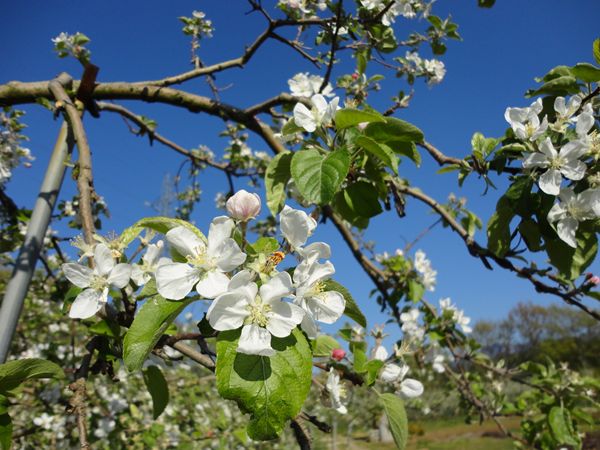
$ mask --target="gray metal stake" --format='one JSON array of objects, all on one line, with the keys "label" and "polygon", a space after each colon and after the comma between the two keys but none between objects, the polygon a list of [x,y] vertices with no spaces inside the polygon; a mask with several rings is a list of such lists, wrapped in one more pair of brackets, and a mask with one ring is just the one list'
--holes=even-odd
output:
[{"label": "gray metal stake", "polygon": [[42,246],[43,242],[66,170],[66,161],[72,151],[75,141],[66,120],[62,125],[31,217],[23,244],[17,257],[14,270],[5,292],[0,311],[0,363],[5,362],[29,286]]}]

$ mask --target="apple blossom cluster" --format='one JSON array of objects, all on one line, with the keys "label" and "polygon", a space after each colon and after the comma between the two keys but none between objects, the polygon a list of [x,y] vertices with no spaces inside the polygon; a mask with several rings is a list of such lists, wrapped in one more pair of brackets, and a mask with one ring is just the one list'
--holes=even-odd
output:
[{"label": "apple blossom cluster", "polygon": [[327,8],[327,0],[279,0],[278,4],[277,6],[283,10],[290,13],[294,13],[306,15],[311,15],[315,14],[316,10],[323,11]]},{"label": "apple blossom cluster", "polygon": [[31,166],[28,161],[35,159],[30,155],[30,150],[21,146],[22,142],[26,140],[25,136],[19,133],[24,126],[18,119],[23,113],[20,111],[6,109],[0,112],[0,187],[4,185],[12,176],[12,171],[21,164],[27,167]]},{"label": "apple blossom cluster", "polygon": [[547,220],[555,229],[560,239],[573,248],[577,248],[576,233],[580,222],[600,218],[600,191],[595,175],[588,172],[588,164],[596,162],[600,153],[600,140],[594,127],[595,121],[591,103],[583,103],[581,95],[572,95],[568,101],[563,97],[557,97],[554,102],[555,120],[550,124],[546,115],[540,120],[543,107],[542,100],[538,99],[528,107],[520,108],[508,107],[505,112],[505,117],[516,137],[523,142],[527,150],[522,161],[523,169],[532,174],[537,181],[540,190],[547,195],[558,197],[558,201],[547,214]]},{"label": "apple blossom cluster", "polygon": [[435,286],[437,278],[437,272],[431,266],[431,261],[427,258],[425,253],[421,250],[417,250],[415,254],[414,261],[414,267],[419,274],[421,275],[421,279],[426,290],[433,292],[435,290]]},{"label": "apple blossom cluster", "polygon": [[280,213],[280,229],[290,251],[298,256],[299,262],[292,272],[276,270],[277,265],[286,255],[281,252],[250,258],[244,253],[245,237],[240,244],[234,237],[237,225],[245,229],[245,224],[259,215],[261,204],[259,195],[240,190],[225,203],[229,216],[219,216],[212,220],[207,238],[190,226],[175,226],[165,233],[166,242],[174,255],[173,259],[160,256],[165,244],[161,241],[149,245],[139,264],[119,263],[124,251],[119,239],[110,240],[98,238],[101,242],[94,245],[85,244],[81,239],[75,242],[84,255],[94,263],[93,268],[77,263],[67,263],[62,266],[65,276],[76,286],[82,289],[72,304],[69,314],[71,318],[87,318],[96,314],[107,302],[110,289],[123,289],[132,281],[138,288],[155,278],[157,293],[169,300],[182,300],[195,290],[200,298],[212,300],[207,312],[207,320],[216,331],[241,329],[238,351],[242,353],[269,356],[276,354],[271,345],[271,337],[285,338],[299,325],[311,339],[318,334],[318,322],[330,324],[338,320],[345,310],[345,299],[341,293],[328,288],[326,282],[335,272],[333,264],[327,260],[330,256],[330,246],[323,242],[305,243],[316,228],[317,222],[303,211],[294,209],[286,205]]},{"label": "apple blossom cluster", "polygon": [[185,25],[182,29],[183,33],[194,37],[197,39],[204,37],[211,38],[214,31],[214,28],[211,20],[206,19],[206,14],[201,11],[192,11],[192,17],[187,17],[183,16],[178,19]]},{"label": "apple blossom cluster", "polygon": [[401,16],[407,19],[412,19],[417,17],[417,13],[421,12],[423,17],[427,17],[431,8],[432,2],[428,3],[421,0],[397,0],[388,8],[387,7],[389,3],[385,0],[360,0],[361,6],[368,10],[377,13],[381,11],[385,8],[387,9],[382,17],[381,21],[384,25],[389,26],[394,23],[397,17]]},{"label": "apple blossom cluster", "polygon": [[329,82],[320,92],[320,90],[324,80],[320,75],[312,75],[307,72],[304,73],[298,73],[288,80],[288,85],[293,96],[298,97],[305,97],[309,98],[316,94],[320,94],[325,97],[333,97],[333,88]]},{"label": "apple blossom cluster", "polygon": [[89,62],[91,53],[88,49],[84,47],[90,40],[87,36],[82,33],[78,32],[72,35],[65,32],[62,32],[56,37],[50,40],[54,43],[54,49],[60,58],[64,58],[70,56],[74,57],[82,62]]},{"label": "apple blossom cluster", "polygon": [[444,63],[434,58],[432,59],[422,59],[416,51],[407,51],[405,57],[399,57],[394,59],[401,63],[402,67],[399,71],[399,75],[406,74],[409,80],[409,82],[417,77],[423,77],[427,79],[427,83],[431,86],[442,82],[446,73],[446,69]]},{"label": "apple blossom cluster", "polygon": [[457,308],[457,306],[452,303],[450,298],[444,298],[439,301],[441,312],[443,317],[452,319],[451,320],[462,328],[463,333],[468,334],[472,332],[472,328],[469,324],[471,320],[469,317],[465,316],[464,311]]}]

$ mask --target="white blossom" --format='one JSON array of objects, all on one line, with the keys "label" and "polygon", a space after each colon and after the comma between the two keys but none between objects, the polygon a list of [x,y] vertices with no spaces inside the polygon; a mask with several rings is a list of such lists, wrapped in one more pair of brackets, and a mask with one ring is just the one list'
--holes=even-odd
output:
[{"label": "white blossom", "polygon": [[320,126],[327,126],[333,119],[338,108],[339,98],[335,96],[329,104],[322,94],[316,94],[311,97],[312,106],[310,110],[302,103],[297,103],[294,108],[293,112],[295,124],[309,132],[313,132]]},{"label": "white blossom", "polygon": [[161,252],[164,245],[163,241],[159,240],[156,244],[149,244],[147,248],[146,252],[142,258],[142,263],[134,265],[132,267],[131,279],[139,286],[146,284],[150,279],[154,277],[156,270],[160,265],[171,261],[168,258],[160,257]]},{"label": "white blossom", "polygon": [[384,382],[393,383],[398,386],[398,393],[407,398],[416,398],[423,394],[424,388],[421,382],[415,379],[409,378],[405,378],[409,371],[409,367],[404,362],[400,365],[390,363],[385,365],[380,375],[380,377]]},{"label": "white blossom", "polygon": [[122,263],[116,264],[109,249],[103,244],[97,244],[94,251],[94,269],[75,263],[67,263],[62,265],[62,269],[68,280],[78,287],[84,289],[75,299],[68,314],[72,318],[79,318],[83,319],[94,316],[107,301],[109,287],[119,289],[123,288],[128,284],[131,274],[131,265]]},{"label": "white blossom", "polygon": [[423,339],[425,331],[418,323],[420,315],[420,311],[416,308],[411,308],[406,312],[400,313],[400,320],[402,324],[401,330],[406,334],[409,339],[419,341]]},{"label": "white blossom", "polygon": [[341,402],[346,396],[346,392],[340,381],[339,375],[335,369],[331,366],[329,373],[326,384],[325,386],[332,404],[332,406],[338,413],[342,414],[346,414],[347,410],[346,406]]},{"label": "white blossom", "polygon": [[282,338],[288,336],[297,325],[301,323],[305,313],[303,309],[296,305],[282,301],[282,298],[291,296],[293,292],[293,287],[290,275],[286,272],[279,273],[258,288],[257,284],[251,281],[254,276],[252,272],[247,270],[243,270],[232,277],[226,292],[217,297],[212,303],[207,312],[207,318],[214,329],[220,331],[242,328],[237,351],[242,353],[270,356],[276,353],[271,346],[271,335]]},{"label": "white blossom", "polygon": [[550,195],[558,195],[563,176],[572,180],[581,180],[584,176],[587,166],[579,160],[586,152],[586,148],[578,141],[571,141],[566,144],[557,152],[548,136],[539,146],[541,152],[535,152],[528,155],[523,161],[523,167],[526,169],[538,168],[547,169],[540,177],[538,182],[541,190]]},{"label": "white blossom", "polygon": [[207,243],[189,229],[182,226],[171,229],[166,235],[167,240],[181,255],[187,259],[187,263],[180,263],[174,262],[161,264],[156,271],[157,290],[163,297],[174,300],[179,300],[185,297],[195,286],[198,293],[202,296],[209,299],[215,298],[226,290],[230,278],[225,274],[232,271],[245,262],[246,254],[241,251],[238,245],[230,236],[235,225],[232,219],[225,216],[220,216],[213,219],[210,226]]},{"label": "white blossom", "polygon": [[415,268],[421,275],[421,279],[426,290],[431,291],[435,290],[436,279],[437,275],[437,271],[433,270],[431,266],[431,261],[426,258],[426,254],[421,250],[417,250],[415,254],[414,264]]},{"label": "white blossom", "polygon": [[521,108],[507,108],[505,111],[505,120],[509,123],[518,139],[534,141],[544,133],[548,127],[547,117],[543,118],[541,123],[539,119],[539,114],[542,111],[543,107],[541,99],[538,99],[529,106],[531,107]]},{"label": "white blossom", "polygon": [[600,217],[600,189],[589,189],[577,194],[570,188],[564,188],[560,190],[558,197],[559,201],[550,210],[547,216],[549,223],[555,225],[559,238],[573,248],[577,248],[576,232],[580,222],[593,219]]},{"label": "white blossom", "polygon": [[321,76],[316,75],[312,75],[307,72],[305,73],[298,73],[288,81],[289,88],[293,96],[298,97],[307,97],[309,98],[316,94],[320,94],[325,97],[333,97],[333,89],[330,83],[326,85],[322,92],[319,92],[321,86],[324,80]]},{"label": "white blossom", "polygon": [[294,302],[303,309],[306,313],[302,322],[301,326],[310,338],[316,338],[318,329],[314,321],[331,324],[337,321],[344,312],[346,303],[343,295],[336,291],[327,289],[324,282],[332,276],[335,272],[334,266],[331,262],[319,263],[317,256],[312,256],[303,260],[294,270],[293,279],[296,290]]},{"label": "white blossom", "polygon": [[439,300],[441,310],[443,315],[445,315],[446,311],[450,312],[451,319],[461,327],[463,332],[468,334],[472,332],[472,329],[469,325],[471,319],[464,315],[464,311],[459,309],[454,305],[452,303],[450,298],[444,298]]},{"label": "white blossom", "polygon": [[382,345],[376,345],[371,351],[370,355],[371,359],[374,359],[384,361],[388,358],[389,354],[385,347]]}]

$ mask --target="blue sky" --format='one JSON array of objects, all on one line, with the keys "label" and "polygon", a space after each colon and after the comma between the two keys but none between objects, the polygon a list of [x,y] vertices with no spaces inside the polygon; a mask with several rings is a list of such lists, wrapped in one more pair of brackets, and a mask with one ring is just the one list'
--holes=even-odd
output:
[{"label": "blue sky", "polygon": [[[471,135],[478,130],[489,136],[501,136],[506,127],[503,117],[506,106],[526,106],[532,101],[522,97],[524,92],[535,85],[533,77],[540,76],[556,65],[591,61],[591,43],[598,35],[600,4],[597,0],[499,0],[493,9],[478,9],[475,0],[463,1],[438,0],[433,13],[445,18],[450,12],[464,40],[449,42],[447,54],[442,59],[449,70],[443,84],[430,88],[420,83],[410,108],[396,115],[421,127],[429,141],[448,154],[461,157],[469,152]],[[246,1],[132,1],[75,2],[56,0],[52,2],[7,2],[2,6],[4,22],[0,30],[0,41],[4,43],[0,83],[12,80],[30,81],[50,79],[62,70],[78,77],[82,71],[76,61],[56,58],[50,40],[61,32],[85,32],[91,39],[92,61],[100,67],[99,81],[133,81],[158,78],[189,70],[189,39],[181,33],[177,16],[188,15],[195,9],[205,11],[216,27],[215,38],[202,42],[200,55],[207,64],[238,56],[265,26],[259,15],[246,15],[248,8]],[[142,217],[155,214],[145,204],[158,198],[165,173],[175,174],[182,160],[170,150],[131,135],[119,117],[105,112],[99,120],[87,117],[85,123],[93,153],[95,188],[107,201],[113,217],[104,223],[104,231],[119,231]],[[551,298],[538,295],[528,283],[498,269],[490,272],[468,254],[461,240],[447,230],[437,229],[419,243],[438,272],[438,288],[427,296],[432,302],[448,295],[475,320],[501,318],[518,301],[552,302]],[[267,44],[243,71],[236,69],[217,75],[218,86],[231,86],[222,93],[222,101],[245,107],[287,90],[287,80],[300,71],[318,73],[312,65],[277,42]],[[158,131],[189,149],[204,143],[219,155],[227,141],[216,136],[223,128],[222,121],[163,105],[123,102],[135,112],[154,118],[159,124]],[[60,124],[43,107],[27,106],[24,121],[28,126],[29,146],[36,159],[31,169],[17,169],[7,191],[22,206],[32,206]],[[499,192],[481,196],[485,186],[474,176],[459,190],[455,175],[433,176],[437,166],[424,155],[424,165],[418,170],[408,161],[403,161],[399,172],[438,200],[444,200],[450,191],[470,199],[468,204],[485,222],[494,209]],[[353,260],[342,241],[329,226],[322,226],[313,239],[331,242],[338,279],[349,288],[373,324],[386,320],[368,295],[373,286]],[[424,208],[409,200],[408,217],[400,221],[391,213],[374,219],[366,237],[378,241],[377,250],[390,252],[402,247],[436,219]],[[227,190],[226,179],[210,170],[200,179],[203,200],[192,217],[204,230],[216,212],[211,203],[217,192]],[[389,74],[382,91],[368,98],[372,105],[384,110],[389,104],[389,97],[407,86]],[[206,84],[199,78],[181,88],[209,96]],[[425,24],[399,20],[395,26],[398,37],[414,26],[421,29]],[[61,198],[70,198],[75,192],[74,183],[67,177]],[[334,76],[350,71],[353,61],[346,61]],[[253,150],[267,150],[263,143],[252,138]],[[368,76],[382,71],[376,65],[370,65]],[[485,235],[480,232],[477,239],[485,243]],[[264,0],[264,5],[274,5],[276,1]],[[238,181],[237,188],[247,187]]]}]

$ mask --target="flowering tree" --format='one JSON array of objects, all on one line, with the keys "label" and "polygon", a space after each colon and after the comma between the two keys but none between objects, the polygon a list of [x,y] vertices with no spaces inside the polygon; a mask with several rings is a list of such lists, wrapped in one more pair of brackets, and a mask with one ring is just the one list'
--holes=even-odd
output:
[{"label": "flowering tree", "polygon": [[[235,401],[246,417],[228,411],[236,428],[243,419],[246,431],[218,436],[224,444],[277,439],[289,423],[300,448],[311,448],[310,423],[323,432],[328,428],[309,399],[312,388],[338,414],[348,414],[349,387],[364,387],[384,412],[397,447],[405,448],[408,432],[404,400],[419,403],[426,377],[445,377],[461,397],[467,415],[491,419],[522,448],[582,447],[582,426],[595,420],[587,411],[597,404],[598,381],[553,364],[526,363],[511,368],[486,356],[472,337],[469,317],[447,297],[436,306],[424,299],[435,287],[436,273],[423,251],[374,254],[359,232],[368,228],[370,219],[392,209],[401,220],[408,200],[423,203],[440,217],[440,222],[463,241],[470,254],[488,268],[495,266],[528,280],[536,291],[552,295],[600,321],[600,313],[587,302],[600,300],[593,288],[600,280],[584,273],[596,256],[600,203],[600,139],[597,128],[600,69],[600,39],[593,44],[594,62],[553,68],[527,96],[537,98],[530,106],[506,108],[507,131],[500,139],[473,134],[472,153],[461,159],[448,156],[428,142],[420,128],[393,115],[409,106],[415,80],[423,77],[431,86],[444,80],[444,63],[420,56],[419,50],[428,45],[435,56],[445,54],[447,39],[460,39],[455,22],[434,15],[431,2],[419,0],[370,0],[346,1],[281,0],[274,6],[248,0],[253,13],[264,18],[265,28],[237,58],[206,65],[199,55],[200,42],[213,36],[212,22],[200,10],[181,18],[183,33],[191,38],[192,70],[152,81],[98,83],[86,35],[61,33],[52,41],[59,57],[76,57],[85,69],[79,82],[64,74],[50,81],[0,84],[2,134],[0,144],[0,190],[3,209],[2,245],[7,261],[18,242],[24,242],[2,304],[2,317],[13,317],[26,257],[41,258],[48,277],[34,283],[36,290],[49,290],[71,321],[57,317],[48,333],[66,333],[85,345],[70,350],[64,344],[35,350],[13,342],[13,359],[0,366],[0,444],[8,449],[27,380],[70,377],[68,403],[73,416],[67,420],[50,404],[65,395],[44,390],[46,411],[32,422],[37,428],[66,428],[55,440],[79,439],[81,449],[120,430],[137,429],[139,392],[127,393],[132,418],[116,424],[116,415],[129,406],[102,383],[111,380],[134,392],[139,385],[128,375],[141,371],[151,397],[154,419],[164,414],[136,445],[177,445],[180,439],[165,417],[180,418],[187,398],[169,406],[174,375],[183,368],[171,362],[185,357],[200,366],[181,378],[183,385],[214,371],[218,397]],[[106,206],[94,189],[91,153],[82,119],[85,112],[95,117],[106,112],[123,116],[135,134],[148,137],[184,156],[190,163],[190,184],[180,191],[177,217],[145,217],[109,239],[96,233]],[[36,205],[23,239],[25,215],[3,191],[14,167],[32,157],[24,147],[20,112],[12,107],[37,102],[65,120],[55,151],[58,159],[46,179],[60,183],[75,143],[79,153],[72,165],[79,196],[58,206],[59,216],[83,234],[72,243],[81,251],[74,263],[60,249],[57,236],[47,234],[47,218]],[[282,43],[321,69],[321,74],[297,73],[289,79],[290,90],[246,108],[221,102],[213,75],[246,65],[271,39]],[[447,171],[457,171],[459,185],[472,173],[492,187],[494,178],[507,178],[510,184],[487,223],[487,244],[474,239],[483,222],[453,195],[442,204],[398,173],[402,158],[420,164],[422,150]],[[332,250],[328,244],[310,239],[319,221],[333,225],[373,283],[375,300],[403,333],[390,354],[382,327],[373,327],[374,346],[369,350],[364,337],[365,317],[330,261]],[[157,132],[157,123],[109,100],[158,102],[223,119],[230,144],[220,158],[204,147],[189,151]],[[206,233],[189,222],[200,195],[196,177],[208,166],[222,171],[232,189],[219,200],[228,214],[214,217]],[[380,68],[404,79],[411,93],[394,96],[388,109],[379,112],[366,103],[369,92],[378,90],[382,75],[366,75]],[[208,419],[178,428],[193,441],[212,438],[216,393],[198,393],[195,406]],[[429,24],[425,33],[409,33],[404,40],[396,36],[396,22],[421,17]],[[179,317],[192,302],[205,302],[206,314],[193,331]],[[246,178],[263,193],[271,215],[265,220],[256,220],[263,206],[257,193],[234,189],[234,178]],[[173,87],[204,76],[214,95],[211,99]],[[336,64],[346,54],[355,58],[355,70],[332,79]],[[340,328],[336,337],[320,332],[321,324],[339,323],[343,315],[357,324]],[[274,155],[251,151],[245,129],[261,138]],[[510,380],[528,387],[517,399],[507,398],[501,386]],[[522,416],[520,434],[506,429],[502,416]],[[552,267],[539,267],[540,254],[548,258]],[[15,322],[7,322],[7,349]],[[28,423],[13,438],[25,439]],[[310,50],[299,38],[315,40]],[[479,1],[479,6],[490,7],[494,1]],[[49,196],[50,212],[57,196]],[[29,299],[40,304],[37,291]]]}]

